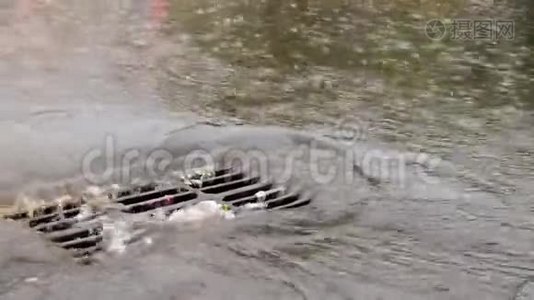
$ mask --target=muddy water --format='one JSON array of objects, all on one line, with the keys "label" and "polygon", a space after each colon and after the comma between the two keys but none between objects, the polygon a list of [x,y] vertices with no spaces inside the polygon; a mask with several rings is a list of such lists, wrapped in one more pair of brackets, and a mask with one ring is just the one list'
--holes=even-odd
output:
[{"label": "muddy water", "polygon": [[[532,59],[533,7],[529,1],[441,1],[421,4],[415,1],[198,1],[16,1],[0,0],[0,110],[2,143],[0,185],[5,200],[34,186],[61,188],[66,179],[80,177],[80,162],[87,151],[102,147],[107,134],[115,138],[118,150],[131,148],[148,149],[161,145],[177,154],[200,146],[212,150],[232,143],[248,149],[253,145],[271,155],[274,171],[281,167],[279,158],[320,135],[338,150],[349,142],[357,154],[370,150],[420,152],[441,160],[440,167],[427,173],[438,181],[423,181],[412,167],[407,168],[406,185],[383,182],[377,185],[357,176],[351,183],[340,177],[317,189],[307,164],[298,165],[294,173],[318,191],[312,207],[285,213],[255,214],[226,223],[208,223],[199,230],[186,230],[170,225],[151,229],[154,244],[131,246],[123,256],[104,256],[98,265],[76,266],[60,252],[13,224],[3,224],[0,233],[0,294],[7,299],[167,298],[172,299],[467,299],[531,299],[534,272],[532,195],[533,166]],[[512,41],[432,41],[423,33],[426,20],[461,18],[515,19],[516,35]],[[305,129],[305,133],[274,127],[190,126],[207,118],[211,124],[244,123],[263,126],[268,124]],[[346,170],[346,161],[334,161],[330,164]]]}]

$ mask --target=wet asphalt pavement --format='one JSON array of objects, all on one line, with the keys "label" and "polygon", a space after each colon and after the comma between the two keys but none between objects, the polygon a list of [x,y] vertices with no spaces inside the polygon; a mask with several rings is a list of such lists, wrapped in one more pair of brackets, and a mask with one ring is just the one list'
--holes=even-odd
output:
[{"label": "wet asphalt pavement", "polygon": [[[534,299],[534,225],[532,197],[532,147],[534,143],[532,112],[528,109],[529,96],[513,95],[521,105],[484,106],[472,111],[448,98],[417,110],[399,99],[393,104],[348,101],[361,77],[370,76],[361,95],[389,88],[384,79],[371,72],[349,73],[357,77],[346,85],[342,78],[348,73],[319,65],[307,74],[272,75],[272,67],[245,66],[205,49],[213,44],[196,40],[189,26],[199,22],[165,1],[120,1],[114,5],[105,1],[0,1],[0,147],[0,186],[2,203],[11,203],[19,193],[50,197],[86,185],[81,163],[91,150],[105,149],[106,137],[112,137],[118,154],[133,149],[146,153],[161,148],[178,157],[198,149],[220,154],[230,150],[260,150],[269,161],[269,175],[279,179],[287,166],[287,158],[303,147],[329,156],[321,167],[335,167],[335,176],[322,185],[311,175],[316,165],[305,155],[291,166],[293,178],[317,194],[311,206],[280,212],[254,212],[231,221],[215,221],[193,229],[168,224],[151,228],[152,245],[132,244],[124,255],[103,254],[96,263],[87,266],[76,264],[64,253],[19,224],[3,220],[0,231],[0,298],[5,299],[468,299]],[[405,164],[402,184],[390,178],[376,178],[364,159],[370,155],[395,156],[401,153]],[[368,128],[365,138],[347,143],[332,120],[350,115]],[[293,88],[295,97],[307,96],[301,103],[273,101],[264,94],[270,90],[282,98]],[[423,153],[440,158],[438,165],[427,165],[412,153]],[[269,105],[262,106],[249,99],[263,96]],[[358,113],[342,115],[349,109],[357,109]],[[318,95],[330,100],[316,103]],[[347,152],[357,159],[347,161]]]}]

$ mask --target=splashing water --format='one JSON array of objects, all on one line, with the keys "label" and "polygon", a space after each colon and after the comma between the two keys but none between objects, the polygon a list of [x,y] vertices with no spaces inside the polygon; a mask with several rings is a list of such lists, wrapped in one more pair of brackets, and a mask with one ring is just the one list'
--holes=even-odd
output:
[{"label": "splashing water", "polygon": [[27,211],[29,216],[32,217],[37,213],[39,209],[45,205],[45,201],[41,199],[36,199],[32,198],[25,194],[20,194],[17,198],[15,202],[14,206],[12,210],[15,211]]},{"label": "splashing water", "polygon": [[83,221],[89,219],[93,214],[93,210],[90,205],[86,204],[85,204],[80,207],[80,212],[79,214],[75,216],[75,219],[79,221]]},{"label": "splashing water", "polygon": [[[163,210],[158,210],[146,220],[141,220],[135,219],[129,220],[123,219],[123,215],[106,215],[99,218],[102,223],[103,233],[104,248],[107,252],[120,255],[126,252],[128,245],[139,239],[146,245],[152,245],[152,237],[146,236],[147,232],[146,228],[144,229],[135,228],[136,221],[141,221],[141,223],[150,226],[155,221],[160,224],[167,223],[197,225],[209,220],[230,220],[235,218],[234,212],[227,209],[224,205],[220,204],[215,201],[202,201],[194,205],[175,211],[167,218]],[[86,206],[86,210],[89,215],[92,211],[90,207]],[[83,208],[80,214],[85,213]]]},{"label": "splashing water", "polygon": [[126,250],[127,244],[132,238],[132,230],[131,226],[128,222],[121,220],[112,220],[106,217],[102,218],[104,242],[106,251],[113,253],[119,254],[123,254]]},{"label": "splashing water", "polygon": [[258,202],[260,203],[246,203],[243,207],[244,210],[261,210],[267,208],[267,204],[263,202]]},{"label": "splashing water", "polygon": [[172,222],[181,223],[195,223],[203,221],[209,219],[235,219],[235,214],[231,211],[225,210],[222,205],[214,201],[202,201],[197,204],[177,211],[173,213],[169,216],[168,221]]}]

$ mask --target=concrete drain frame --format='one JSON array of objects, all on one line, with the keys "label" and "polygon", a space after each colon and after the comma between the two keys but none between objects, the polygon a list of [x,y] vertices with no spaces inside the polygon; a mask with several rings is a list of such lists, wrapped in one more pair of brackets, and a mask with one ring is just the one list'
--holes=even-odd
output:
[{"label": "concrete drain frame", "polygon": [[[184,176],[174,184],[159,184],[151,182],[119,189],[107,194],[108,203],[116,206],[125,215],[134,215],[145,214],[149,216],[164,213],[167,217],[174,212],[206,200],[213,200],[227,208],[238,211],[244,206],[250,203],[259,203],[265,210],[274,210],[295,208],[308,205],[312,199],[310,192],[303,189],[292,189],[286,185],[278,185],[272,180],[231,167],[222,167],[204,171],[190,171],[188,176]],[[64,249],[70,251],[75,258],[86,258],[103,249],[103,224],[99,217],[106,215],[107,211],[96,211],[84,212],[84,205],[88,204],[91,199],[80,199],[63,203],[48,203],[31,212],[27,211],[21,211],[3,216],[4,218],[26,223],[30,228],[42,234],[44,238]]]}]

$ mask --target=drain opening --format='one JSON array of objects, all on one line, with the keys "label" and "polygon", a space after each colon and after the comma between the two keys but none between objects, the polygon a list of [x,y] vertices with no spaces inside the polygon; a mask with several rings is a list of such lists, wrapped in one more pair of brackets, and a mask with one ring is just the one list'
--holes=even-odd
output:
[{"label": "drain opening", "polygon": [[201,192],[209,194],[217,194],[225,192],[236,189],[254,184],[260,181],[260,177],[248,177],[239,180],[221,183],[222,184],[215,185],[211,187],[203,188],[200,189]]},{"label": "drain opening", "polygon": [[45,223],[49,223],[53,221],[58,219],[69,218],[73,217],[79,214],[80,210],[80,207],[76,207],[68,210],[56,210],[55,212],[40,216],[32,218],[29,221],[29,226],[31,227],[35,227],[38,225]]},{"label": "drain opening", "polygon": [[57,231],[46,235],[47,238],[54,242],[59,243],[67,242],[68,241],[82,238],[86,238],[92,235],[94,235],[102,232],[103,228],[102,223],[93,223],[86,224],[82,227],[77,227],[66,229],[67,230]]},{"label": "drain opening", "polygon": [[234,181],[243,179],[244,175],[243,173],[239,172],[231,172],[233,173],[228,173],[217,176],[207,179],[201,181],[201,187],[205,189],[209,187],[211,187]]},{"label": "drain opening", "polygon": [[97,234],[99,235],[91,235],[87,237],[81,238],[79,238],[72,240],[60,243],[59,246],[65,249],[74,249],[72,248],[79,249],[93,247],[103,240],[103,235],[101,234]]},{"label": "drain opening", "polygon": [[129,196],[132,196],[136,194],[140,194],[145,193],[156,190],[159,186],[155,183],[149,183],[147,184],[146,184],[134,187],[124,188],[118,190],[115,195],[111,194],[109,195],[110,199],[113,198],[121,198]]},{"label": "drain opening", "polygon": [[186,189],[178,187],[170,188],[160,190],[144,191],[138,194],[130,193],[129,195],[115,199],[111,199],[115,202],[128,206],[147,201],[181,193],[187,191]]},{"label": "drain opening", "polygon": [[187,192],[173,195],[168,195],[151,200],[148,200],[144,202],[140,202],[132,204],[126,207],[123,211],[129,213],[139,213],[173,205],[195,199],[197,198],[197,194],[193,192]]},{"label": "drain opening", "polygon": [[[272,188],[273,184],[266,182],[255,185],[246,187],[245,189],[238,190],[231,193],[226,196],[223,197],[223,201],[227,202],[231,202],[248,197],[253,196],[259,192],[269,190]],[[256,197],[253,198],[256,199]]]},{"label": "drain opening", "polygon": [[[311,202],[311,198],[295,191],[289,191],[283,186],[276,186],[271,180],[263,180],[258,176],[251,176],[243,172],[230,168],[221,168],[211,172],[201,173],[196,173],[172,187],[167,186],[163,187],[155,183],[151,183],[127,188],[123,188],[108,196],[111,203],[120,204],[120,210],[127,214],[151,214],[157,209],[162,210],[165,215],[169,215],[175,211],[202,200],[215,200],[233,207],[238,208],[250,203],[259,203],[267,210],[293,208],[306,205]],[[27,222],[30,228],[39,232],[47,239],[61,247],[70,251],[75,258],[87,257],[103,249],[103,225],[99,218],[106,212],[95,212],[88,214],[83,209],[87,199],[65,204],[61,207],[56,203],[47,204],[32,212],[25,211],[6,216],[6,218]]]}]

